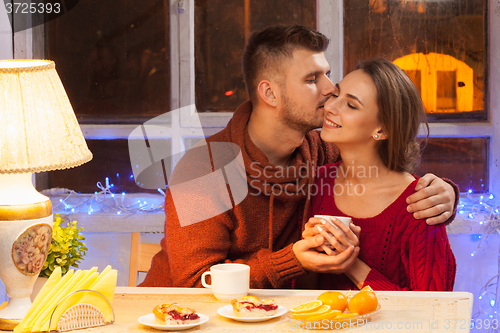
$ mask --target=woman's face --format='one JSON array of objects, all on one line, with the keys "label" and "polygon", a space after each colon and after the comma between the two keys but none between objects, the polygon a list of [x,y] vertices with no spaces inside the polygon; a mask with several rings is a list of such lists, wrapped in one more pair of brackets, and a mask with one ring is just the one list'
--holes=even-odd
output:
[{"label": "woman's face", "polygon": [[353,145],[358,144],[375,143],[373,136],[378,133],[381,139],[384,138],[378,118],[377,90],[370,76],[361,70],[355,70],[347,75],[336,87],[332,97],[325,103],[325,116],[321,136],[324,141],[331,142],[342,145],[342,144]]}]

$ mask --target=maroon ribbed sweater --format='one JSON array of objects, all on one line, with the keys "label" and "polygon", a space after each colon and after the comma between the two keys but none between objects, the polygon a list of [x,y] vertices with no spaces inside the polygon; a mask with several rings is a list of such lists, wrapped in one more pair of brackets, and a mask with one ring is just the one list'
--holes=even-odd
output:
[{"label": "maroon ribbed sweater", "polygon": [[[453,288],[456,270],[456,262],[450,247],[444,224],[429,226],[422,220],[417,220],[407,212],[406,198],[415,192],[416,179],[405,190],[394,202],[378,215],[370,218],[358,218],[352,217],[353,223],[361,227],[359,258],[372,268],[365,281],[364,286],[368,285],[375,290],[411,290],[434,291],[451,291]],[[339,216],[348,216],[337,208],[333,195],[334,175],[339,163],[318,167],[318,176],[314,184],[324,190],[323,194],[312,198],[312,213]],[[340,290],[357,289],[350,279],[344,274],[339,275],[331,274],[321,274],[320,279],[321,289],[336,289]]]}]

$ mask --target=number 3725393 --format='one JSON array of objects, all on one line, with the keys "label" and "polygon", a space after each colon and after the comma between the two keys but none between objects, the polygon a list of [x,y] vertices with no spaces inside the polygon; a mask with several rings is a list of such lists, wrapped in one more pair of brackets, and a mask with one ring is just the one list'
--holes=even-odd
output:
[{"label": "number 3725393", "polygon": [[34,2],[30,3],[20,2],[15,2],[11,3],[7,3],[5,4],[8,15],[13,13],[18,14],[33,14],[37,13],[42,14],[49,14],[53,13],[57,14],[61,12],[61,4],[57,2],[53,3],[44,3],[42,2],[38,3]]},{"label": "number 3725393", "polygon": [[465,329],[468,325],[470,329],[476,328],[474,329],[498,329],[499,325],[498,324],[498,319],[490,319],[472,319],[468,320],[464,319],[446,319],[444,322],[445,329]]}]

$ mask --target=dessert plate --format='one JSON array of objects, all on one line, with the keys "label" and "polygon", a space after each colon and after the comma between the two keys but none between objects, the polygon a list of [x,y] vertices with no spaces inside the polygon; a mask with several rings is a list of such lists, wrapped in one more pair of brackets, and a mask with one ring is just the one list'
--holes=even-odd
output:
[{"label": "dessert plate", "polygon": [[288,311],[286,308],[280,305],[278,307],[277,313],[271,316],[257,317],[238,317],[234,315],[234,313],[232,305],[227,305],[218,309],[218,314],[224,317],[238,321],[245,322],[258,322],[265,321],[282,316],[282,315],[287,313]]},{"label": "dessert plate", "polygon": [[209,317],[203,314],[197,313],[200,318],[200,321],[196,323],[182,325],[160,324],[156,322],[154,313],[149,314],[145,315],[138,318],[139,323],[153,328],[159,330],[165,330],[170,331],[174,330],[177,331],[189,329],[196,326],[200,325],[208,321]]}]

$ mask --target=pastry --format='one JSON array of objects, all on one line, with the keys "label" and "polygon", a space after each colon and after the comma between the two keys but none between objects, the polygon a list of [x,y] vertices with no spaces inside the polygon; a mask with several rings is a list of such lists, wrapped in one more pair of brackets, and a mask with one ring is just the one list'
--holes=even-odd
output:
[{"label": "pastry", "polygon": [[260,300],[256,297],[252,296],[244,296],[238,299],[233,299],[231,302],[234,312],[235,316],[240,317],[262,317],[271,316],[277,313],[278,305],[271,299],[264,300]]},{"label": "pastry", "polygon": [[171,304],[161,304],[156,306],[153,310],[155,316],[156,322],[161,324],[174,325],[179,325],[196,323],[200,321],[200,318],[198,314],[196,314],[195,310],[188,308],[181,308],[178,304],[175,303]]}]

